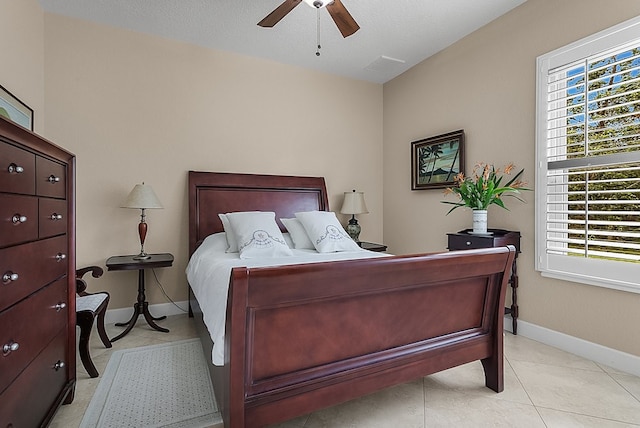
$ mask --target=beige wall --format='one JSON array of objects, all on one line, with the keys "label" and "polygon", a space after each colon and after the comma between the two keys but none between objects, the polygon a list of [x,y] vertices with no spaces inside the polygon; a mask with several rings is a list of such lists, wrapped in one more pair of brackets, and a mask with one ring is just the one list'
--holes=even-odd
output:
[{"label": "beige wall", "polygon": [[[439,202],[445,198],[440,190],[410,191],[410,142],[457,129],[465,129],[467,173],[477,161],[493,162],[500,166],[510,162],[525,168],[525,180],[534,185],[535,62],[537,56],[636,16],[640,11],[640,2],[625,0],[609,0],[606,4],[598,0],[529,0],[521,6],[384,85],[384,237],[392,252],[401,253],[445,250],[447,233],[470,227],[471,212],[460,209],[447,216],[448,207]],[[640,340],[630,340],[630,335],[640,324],[640,295],[543,278],[534,269],[534,193],[528,192],[526,205],[513,200],[508,203],[509,212],[494,206],[489,211],[489,227],[519,230],[522,234],[522,253],[517,266],[520,277],[519,299],[521,320],[636,355],[640,355]]]},{"label": "beige wall", "polygon": [[[188,255],[187,170],[310,175],[326,177],[331,209],[340,209],[343,192],[355,188],[365,192],[370,214],[360,216],[364,239],[382,242],[382,86],[323,74],[263,60],[222,52],[51,14],[45,14],[46,136],[77,155],[77,250],[79,267],[91,264],[104,265],[107,256],[138,252],[137,227],[140,211],[118,208],[134,184],[144,181],[153,187],[166,209],[146,211],[149,228],[145,249],[150,252],[171,252],[177,258],[173,268],[156,270],[171,299],[178,301],[187,300],[185,270]],[[90,286],[111,291],[110,308],[130,307],[136,296],[136,272],[110,272]],[[166,303],[151,275],[146,275],[149,302]]]},{"label": "beige wall", "polygon": [[44,13],[36,0],[0,0],[0,84],[34,111],[34,128],[36,132],[42,132],[44,124]]},{"label": "beige wall", "polygon": [[[371,214],[360,216],[364,239],[381,242],[384,213],[384,242],[396,253],[445,250],[447,233],[468,227],[470,214],[460,210],[448,216],[441,191],[410,191],[410,141],[462,128],[467,134],[467,166],[477,161],[512,162],[526,168],[526,180],[534,182],[535,57],[639,14],[640,3],[629,0],[609,0],[605,7],[598,0],[532,0],[383,86],[349,80],[292,67],[43,13],[35,0],[0,0],[0,50],[3,56],[0,82],[35,110],[35,131],[78,154],[78,265],[100,264],[111,255],[137,252],[137,211],[117,208],[134,184],[143,180],[154,186],[166,209],[148,212],[150,228],[146,249],[157,252],[171,251],[176,257],[174,268],[158,270],[159,277],[174,301],[186,299],[184,271],[187,249],[186,173],[187,169],[263,173],[283,173],[326,176],[333,209],[339,207],[342,192],[354,188],[365,191]],[[532,193],[527,195],[528,204],[509,203],[510,211],[490,209],[490,226],[521,230],[524,250],[519,259],[521,319],[532,323],[640,356],[640,342],[628,339],[631,329],[640,324],[639,295],[543,278],[533,269],[534,210]],[[129,307],[135,298],[135,272],[111,272],[91,286],[112,292],[112,308]],[[166,302],[150,280],[148,299],[153,303]]]}]

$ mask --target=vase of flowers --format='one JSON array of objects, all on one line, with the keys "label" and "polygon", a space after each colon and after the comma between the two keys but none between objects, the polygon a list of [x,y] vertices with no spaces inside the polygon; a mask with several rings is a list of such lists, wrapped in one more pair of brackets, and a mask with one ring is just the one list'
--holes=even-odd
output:
[{"label": "vase of flowers", "polygon": [[456,185],[445,190],[445,196],[453,193],[459,196],[459,200],[455,202],[447,201],[441,201],[454,206],[446,213],[448,214],[460,207],[466,207],[473,210],[473,233],[487,234],[487,210],[490,205],[495,204],[507,210],[502,197],[510,196],[524,202],[518,195],[524,190],[531,190],[524,187],[526,183],[521,180],[524,169],[519,171],[503,184],[505,177],[511,175],[515,166],[511,164],[507,165],[502,172],[491,164],[479,163],[474,166],[473,175],[465,176],[462,172],[455,176],[454,180]]},{"label": "vase of flowers", "polygon": [[473,211],[472,218],[473,234],[487,234],[487,222],[488,224],[487,215],[487,210],[481,210],[475,209]]}]

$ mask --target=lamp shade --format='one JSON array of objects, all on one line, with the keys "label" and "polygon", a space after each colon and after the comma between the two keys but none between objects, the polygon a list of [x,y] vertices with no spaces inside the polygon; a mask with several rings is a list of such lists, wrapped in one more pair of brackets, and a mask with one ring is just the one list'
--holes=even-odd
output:
[{"label": "lamp shade", "polygon": [[369,212],[366,206],[363,192],[357,192],[354,190],[351,192],[344,192],[344,201],[340,212],[343,214],[352,214],[350,215],[367,213]]},{"label": "lamp shade", "polygon": [[164,208],[150,185],[145,185],[144,182],[141,184],[136,184],[127,197],[125,201],[121,206],[123,208],[146,209],[151,209]]}]

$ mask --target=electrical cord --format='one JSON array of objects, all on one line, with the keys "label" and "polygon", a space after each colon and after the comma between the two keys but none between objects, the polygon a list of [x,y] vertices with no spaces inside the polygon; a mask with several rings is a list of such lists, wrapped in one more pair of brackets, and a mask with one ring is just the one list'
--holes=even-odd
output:
[{"label": "electrical cord", "polygon": [[158,286],[168,301],[169,301],[180,310],[185,313],[189,311],[188,310],[182,308],[171,299],[166,292],[163,286],[159,280],[156,273],[156,270],[152,268],[152,271],[156,282]]}]

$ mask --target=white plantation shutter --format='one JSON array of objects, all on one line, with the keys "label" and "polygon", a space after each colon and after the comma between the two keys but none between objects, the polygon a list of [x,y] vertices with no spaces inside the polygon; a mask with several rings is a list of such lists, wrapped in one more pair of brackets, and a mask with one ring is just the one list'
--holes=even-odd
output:
[{"label": "white plantation shutter", "polygon": [[537,119],[536,232],[536,268],[544,275],[640,293],[640,19],[634,19],[601,33],[538,58]]}]

